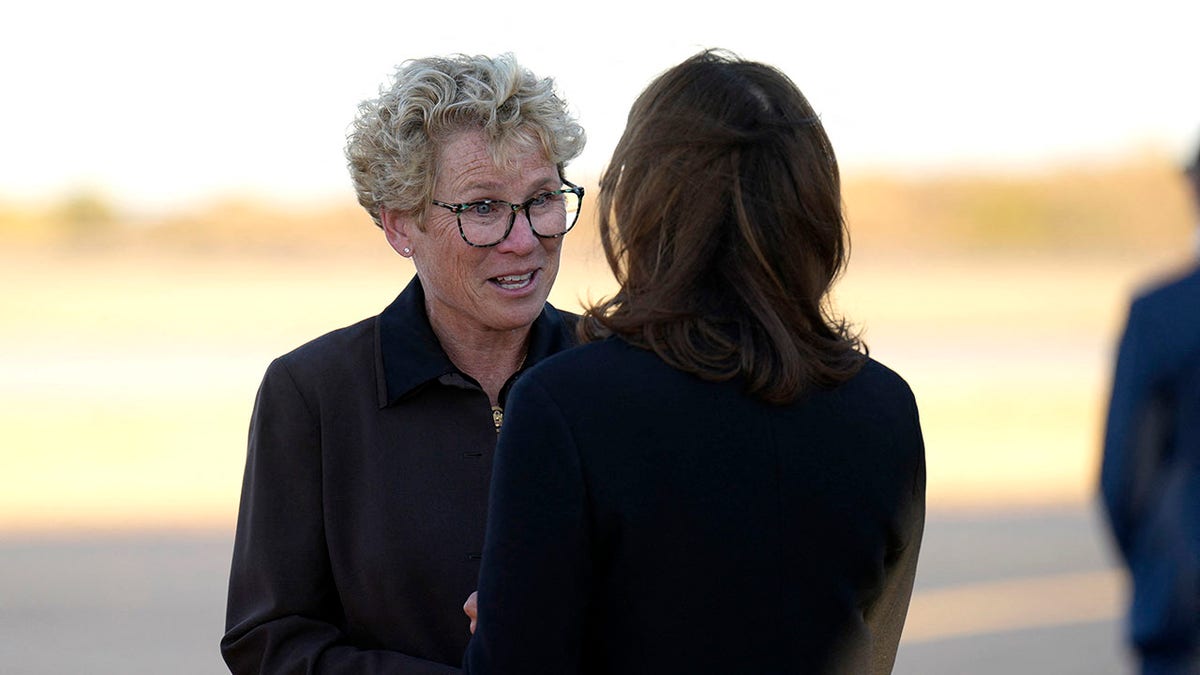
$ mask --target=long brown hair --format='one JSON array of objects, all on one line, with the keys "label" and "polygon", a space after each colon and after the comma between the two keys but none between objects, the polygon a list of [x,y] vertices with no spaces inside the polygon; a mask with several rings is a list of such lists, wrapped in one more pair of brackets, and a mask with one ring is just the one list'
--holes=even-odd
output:
[{"label": "long brown hair", "polygon": [[619,292],[587,309],[579,330],[584,341],[615,334],[636,345],[653,351],[673,367],[718,382],[742,376],[749,393],[771,402],[790,402],[811,386],[832,386],[851,378],[864,362],[865,345],[828,309],[828,290],[845,265],[849,242],[843,220],[838,167],[832,148],[817,115],[792,81],[774,68],[717,51],[704,51],[657,77],[633,104],[626,129],[600,182],[599,227],[606,256],[620,286]]}]

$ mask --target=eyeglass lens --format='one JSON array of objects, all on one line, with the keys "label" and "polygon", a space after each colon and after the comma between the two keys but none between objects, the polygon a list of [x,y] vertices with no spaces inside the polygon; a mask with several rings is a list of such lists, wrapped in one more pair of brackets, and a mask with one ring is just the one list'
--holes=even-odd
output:
[{"label": "eyeglass lens", "polygon": [[493,245],[503,240],[516,219],[517,211],[523,210],[532,229],[539,236],[552,237],[564,234],[576,223],[580,208],[580,197],[573,192],[564,191],[541,195],[523,204],[515,205],[500,201],[491,201],[472,205],[458,214],[463,235],[469,243],[478,246]]}]

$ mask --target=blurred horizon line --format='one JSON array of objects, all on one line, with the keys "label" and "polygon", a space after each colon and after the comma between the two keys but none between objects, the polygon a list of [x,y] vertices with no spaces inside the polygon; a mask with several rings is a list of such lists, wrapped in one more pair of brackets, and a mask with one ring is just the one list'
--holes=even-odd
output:
[{"label": "blurred horizon line", "polygon": [[[897,250],[983,254],[1008,253],[1093,254],[1190,249],[1195,214],[1179,166],[1161,152],[1146,150],[1103,161],[1073,160],[1021,170],[991,167],[927,173],[859,169],[843,171],[842,190],[846,218],[856,250]],[[98,189],[81,187],[46,201],[6,199],[0,187],[0,242],[28,250],[112,250],[145,247],[182,253],[296,253],[308,249],[324,254],[361,250],[379,245],[375,227],[348,185],[342,195],[314,194],[289,201],[267,193],[237,192],[156,210],[135,210]],[[584,204],[585,215],[576,229],[596,239],[595,196]],[[599,176],[572,177],[596,196]]]},{"label": "blurred horizon line", "polygon": [[[193,192],[182,191],[171,195],[136,194],[115,186],[103,177],[61,180],[55,185],[32,189],[10,188],[0,184],[0,211],[44,209],[76,196],[85,195],[100,199],[127,218],[150,218],[170,213],[199,209],[222,203],[247,204],[289,211],[301,211],[357,204],[353,186],[348,174],[341,183],[299,185],[286,187],[260,185],[215,187]],[[1119,167],[1156,165],[1180,170],[1187,159],[1162,140],[1138,142],[1114,148],[1083,151],[1046,158],[963,158],[924,162],[889,160],[865,161],[839,161],[843,182],[886,179],[927,182],[998,179],[1029,179],[1063,174],[1110,170]],[[599,166],[567,167],[575,182],[596,185],[606,166],[606,162]]]}]

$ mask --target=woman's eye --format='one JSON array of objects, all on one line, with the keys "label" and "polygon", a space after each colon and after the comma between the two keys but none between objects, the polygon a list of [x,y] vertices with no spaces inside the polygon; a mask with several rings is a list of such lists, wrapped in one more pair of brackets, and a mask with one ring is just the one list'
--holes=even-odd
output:
[{"label": "woman's eye", "polygon": [[481,216],[486,216],[491,214],[494,208],[490,203],[483,202],[475,205],[474,209],[477,214]]},{"label": "woman's eye", "polygon": [[542,194],[537,196],[530,200],[530,206],[537,207],[545,205],[551,196],[548,194]]}]

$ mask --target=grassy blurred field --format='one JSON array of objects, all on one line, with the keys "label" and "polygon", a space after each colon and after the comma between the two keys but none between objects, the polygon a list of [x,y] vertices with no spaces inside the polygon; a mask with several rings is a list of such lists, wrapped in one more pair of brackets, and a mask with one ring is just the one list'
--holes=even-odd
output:
[{"label": "grassy blurred field", "polygon": [[[203,211],[145,220],[112,213],[103,202],[78,198],[53,207],[0,206],[0,438],[0,530],[229,526],[235,517],[248,418],[258,379],[271,358],[321,333],[378,312],[406,283],[412,268],[395,254],[353,205],[290,212],[243,203],[217,204]],[[917,393],[926,434],[931,508],[958,509],[1082,502],[1091,499],[1112,348],[1128,296],[1141,281],[1186,259],[1192,215],[1168,165],[1140,159],[1103,170],[1066,169],[1047,175],[905,178],[872,176],[847,180],[846,195],[855,248],[849,272],[836,291],[837,307],[864,330],[873,355],[903,374]],[[551,302],[566,308],[612,290],[612,281],[585,225],[567,239],[564,265]]]}]

